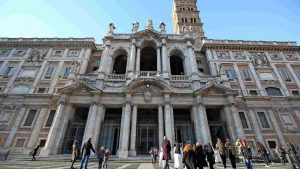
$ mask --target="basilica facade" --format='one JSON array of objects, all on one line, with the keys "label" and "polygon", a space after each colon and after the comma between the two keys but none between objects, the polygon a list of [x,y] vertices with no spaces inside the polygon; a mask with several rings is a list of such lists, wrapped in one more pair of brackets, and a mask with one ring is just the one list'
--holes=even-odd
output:
[{"label": "basilica facade", "polygon": [[[216,138],[236,140],[238,138],[246,139],[253,147],[258,140],[271,149],[277,144],[285,145],[289,142],[300,145],[300,47],[294,42],[228,40],[208,39],[205,35],[195,0],[174,0],[172,14],[174,34],[167,34],[165,23],[154,23],[150,20],[141,26],[139,22],[134,22],[131,33],[121,34],[116,32],[114,24],[109,24],[108,32],[104,38],[102,44],[97,44],[93,38],[0,38],[0,157],[12,159],[29,153],[37,145],[41,145],[40,157],[61,154],[70,154],[74,139],[82,143],[91,138],[95,147],[105,146],[111,150],[112,154],[122,158],[132,157],[148,154],[150,147],[159,147],[164,136],[168,137],[171,143],[216,143]],[[159,30],[154,29],[153,24],[159,24]]]}]

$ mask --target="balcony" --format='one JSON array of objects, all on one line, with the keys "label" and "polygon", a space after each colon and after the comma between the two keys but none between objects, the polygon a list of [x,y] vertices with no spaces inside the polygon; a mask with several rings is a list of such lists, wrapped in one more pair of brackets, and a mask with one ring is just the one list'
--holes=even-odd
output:
[{"label": "balcony", "polygon": [[126,81],[126,75],[124,74],[109,74],[105,76],[105,81],[114,82],[119,82]]},{"label": "balcony", "polygon": [[190,76],[186,75],[171,75],[170,77],[170,81],[173,82],[190,82]]},{"label": "balcony", "polygon": [[142,78],[153,78],[159,76],[161,76],[161,73],[156,71],[139,71],[135,73],[135,76]]}]

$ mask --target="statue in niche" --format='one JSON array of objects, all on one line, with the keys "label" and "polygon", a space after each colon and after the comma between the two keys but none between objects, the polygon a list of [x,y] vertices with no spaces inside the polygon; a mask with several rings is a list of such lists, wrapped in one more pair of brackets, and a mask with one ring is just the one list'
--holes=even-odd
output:
[{"label": "statue in niche", "polygon": [[76,74],[78,74],[80,69],[80,62],[76,61],[74,61],[73,60],[72,65],[70,72]]},{"label": "statue in niche", "polygon": [[184,26],[186,25],[182,26],[182,33],[184,34],[188,33],[188,30],[186,26]]},{"label": "statue in niche", "polygon": [[138,32],[139,26],[139,22],[135,21],[133,24],[132,32],[134,33]]},{"label": "statue in niche", "polygon": [[253,53],[250,59],[251,59],[254,66],[259,67],[268,66],[268,61],[266,57],[263,53]]},{"label": "statue in niche", "polygon": [[161,32],[165,33],[166,31],[166,26],[164,22],[161,22],[160,25]]},{"label": "statue in niche", "polygon": [[147,27],[145,28],[149,29],[153,29],[153,23],[152,19],[149,19],[147,22]]},{"label": "statue in niche", "polygon": [[194,26],[189,26],[189,32],[194,32],[193,27]]},{"label": "statue in niche", "polygon": [[109,26],[109,33],[113,34],[115,29],[117,28],[114,26],[114,23],[110,23]]},{"label": "statue in niche", "polygon": [[42,62],[44,59],[47,53],[47,51],[43,50],[39,50],[35,48],[34,50],[33,48],[27,60],[25,61],[29,62],[33,62],[31,63],[38,62]]},{"label": "statue in niche", "polygon": [[219,67],[219,75],[224,75],[225,73],[225,71],[224,64],[220,64]]}]

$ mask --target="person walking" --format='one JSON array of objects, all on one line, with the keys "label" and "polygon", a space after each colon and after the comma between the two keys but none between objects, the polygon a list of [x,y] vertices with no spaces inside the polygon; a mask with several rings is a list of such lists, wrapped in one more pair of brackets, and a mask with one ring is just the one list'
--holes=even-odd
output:
[{"label": "person walking", "polygon": [[219,154],[220,154],[224,168],[225,169],[226,169],[226,153],[224,144],[219,137],[217,140],[216,148],[216,152],[217,150]]},{"label": "person walking", "polygon": [[35,161],[36,160],[35,157],[40,147],[40,145],[37,145],[33,150],[32,157],[32,161]]},{"label": "person walking", "polygon": [[105,147],[102,146],[99,151],[98,156],[98,168],[101,169],[102,167],[103,162],[105,153]]},{"label": "person walking", "polygon": [[158,154],[158,150],[157,147],[154,147],[154,163],[156,163]]},{"label": "person walking", "polygon": [[275,151],[276,153],[280,159],[282,164],[285,165],[286,157],[285,159],[286,155],[284,148],[280,145],[276,145]]},{"label": "person walking", "polygon": [[154,152],[154,147],[151,147],[150,151],[149,152],[150,156],[151,154],[152,165],[153,163],[154,165],[155,161],[154,157],[155,159],[154,155],[155,157]]},{"label": "person walking", "polygon": [[105,150],[103,165],[103,168],[107,169],[107,166],[110,154],[110,150],[108,149]]},{"label": "person walking", "polygon": [[244,163],[244,161],[242,153],[242,148],[243,146],[242,139],[237,139],[236,143],[235,147],[236,145],[236,153],[238,156],[240,163]]},{"label": "person walking", "polygon": [[174,167],[175,169],[179,169],[181,165],[182,157],[182,153],[180,145],[177,143],[175,144],[174,145]]},{"label": "person walking", "polygon": [[163,157],[162,159],[164,163],[165,161],[165,164],[163,164],[163,168],[166,169],[168,168],[169,169],[169,166],[168,161],[171,160],[171,148],[170,141],[166,138],[168,137],[164,136],[162,144]]},{"label": "person walking", "polygon": [[80,169],[82,169],[83,168],[83,164],[85,169],[87,169],[89,157],[90,157],[91,149],[95,154],[95,151],[91,142],[91,138],[89,138],[87,142],[83,145],[82,150],[82,158],[80,166]]},{"label": "person walking", "polygon": [[261,153],[261,157],[263,157],[265,164],[266,162],[266,167],[270,167],[271,165],[271,161],[269,157],[269,151],[267,149],[262,143],[258,142],[257,141],[258,151],[259,152]]},{"label": "person walking", "polygon": [[195,164],[196,160],[196,156],[192,146],[191,144],[186,144],[183,151],[183,159],[182,157],[183,168],[188,169],[196,169]]},{"label": "person walking", "polygon": [[246,169],[253,169],[252,160],[252,151],[250,145],[249,146],[246,140],[244,140],[242,141],[241,152],[244,158]]},{"label": "person walking", "polygon": [[233,169],[236,169],[236,156],[235,158],[236,154],[236,149],[234,143],[233,145],[229,139],[227,139],[227,142],[225,144],[226,154],[227,154],[229,158]]},{"label": "person walking", "polygon": [[71,163],[71,167],[69,168],[74,169],[74,164],[76,161],[79,155],[79,145],[78,147],[79,142],[76,140],[74,140],[72,147],[72,152]]},{"label": "person walking", "polygon": [[207,161],[208,161],[210,169],[214,169],[215,160],[215,156],[214,151],[210,143],[208,143],[208,144],[204,146],[205,153],[207,157]]},{"label": "person walking", "polygon": [[195,168],[203,169],[203,168],[208,166],[207,162],[206,161],[206,155],[204,151],[203,147],[200,143],[196,143],[195,149],[196,157],[196,163]]}]

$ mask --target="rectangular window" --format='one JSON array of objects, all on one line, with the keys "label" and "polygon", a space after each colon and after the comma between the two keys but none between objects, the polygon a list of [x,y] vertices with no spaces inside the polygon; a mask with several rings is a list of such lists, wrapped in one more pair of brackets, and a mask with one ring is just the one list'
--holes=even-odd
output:
[{"label": "rectangular window", "polygon": [[45,127],[51,127],[53,121],[56,111],[57,110],[51,110],[49,113],[49,115],[45,125]]},{"label": "rectangular window", "polygon": [[258,96],[258,94],[257,90],[249,90],[250,95],[253,96]]},{"label": "rectangular window", "polygon": [[70,72],[71,68],[72,67],[65,67],[63,70],[62,74],[63,78],[67,78]]},{"label": "rectangular window", "polygon": [[69,57],[78,57],[80,52],[80,50],[70,50],[68,56]]},{"label": "rectangular window", "polygon": [[259,118],[262,128],[270,128],[270,125],[265,114],[265,112],[257,112]]},{"label": "rectangular window", "polygon": [[6,70],[4,75],[7,76],[13,76],[15,73],[17,68],[13,67],[8,67],[7,70]]},{"label": "rectangular window", "polygon": [[291,82],[292,81],[289,73],[288,69],[282,69],[281,71],[280,69],[280,74],[284,81],[285,80],[287,82]]},{"label": "rectangular window", "polygon": [[42,94],[46,93],[47,89],[45,88],[38,88],[37,92],[38,94]]},{"label": "rectangular window", "polygon": [[14,52],[14,56],[21,56],[21,57],[25,55],[26,51],[27,50],[17,50]]},{"label": "rectangular window", "polygon": [[299,90],[293,90],[291,91],[293,95],[294,96],[299,96]]},{"label": "rectangular window", "polygon": [[36,70],[23,70],[21,76],[22,77],[35,77]]},{"label": "rectangular window", "polygon": [[49,68],[48,66],[44,76],[44,79],[51,79],[54,71],[55,67],[49,66]]},{"label": "rectangular window", "polygon": [[276,141],[267,141],[268,143],[269,148],[271,149],[275,149],[276,147]]},{"label": "rectangular window", "polygon": [[63,50],[54,50],[53,52],[53,56],[61,56],[63,54]]},{"label": "rectangular window", "polygon": [[239,112],[239,114],[242,124],[243,128],[249,128],[246,117],[244,112]]},{"label": "rectangular window", "polygon": [[6,57],[10,54],[11,50],[0,50],[0,57]]},{"label": "rectangular window", "polygon": [[249,69],[245,69],[243,70],[242,71],[242,75],[245,81],[252,81],[251,74]]},{"label": "rectangular window", "polygon": [[27,127],[31,127],[32,124],[37,113],[37,110],[30,110],[28,113],[24,123],[23,126]]},{"label": "rectangular window", "polygon": [[236,79],[236,74],[234,69],[230,69],[232,70],[225,70],[227,77],[229,80],[234,80],[235,77]]},{"label": "rectangular window", "polygon": [[23,147],[25,143],[25,139],[17,139],[15,146],[16,147]]},{"label": "rectangular window", "polygon": [[273,73],[269,72],[268,73],[266,72],[263,72],[259,73],[259,75],[261,80],[274,80],[275,78],[274,79]]},{"label": "rectangular window", "polygon": [[46,143],[46,139],[42,139],[41,141],[40,139],[40,145],[39,143],[40,147],[44,147]]}]

